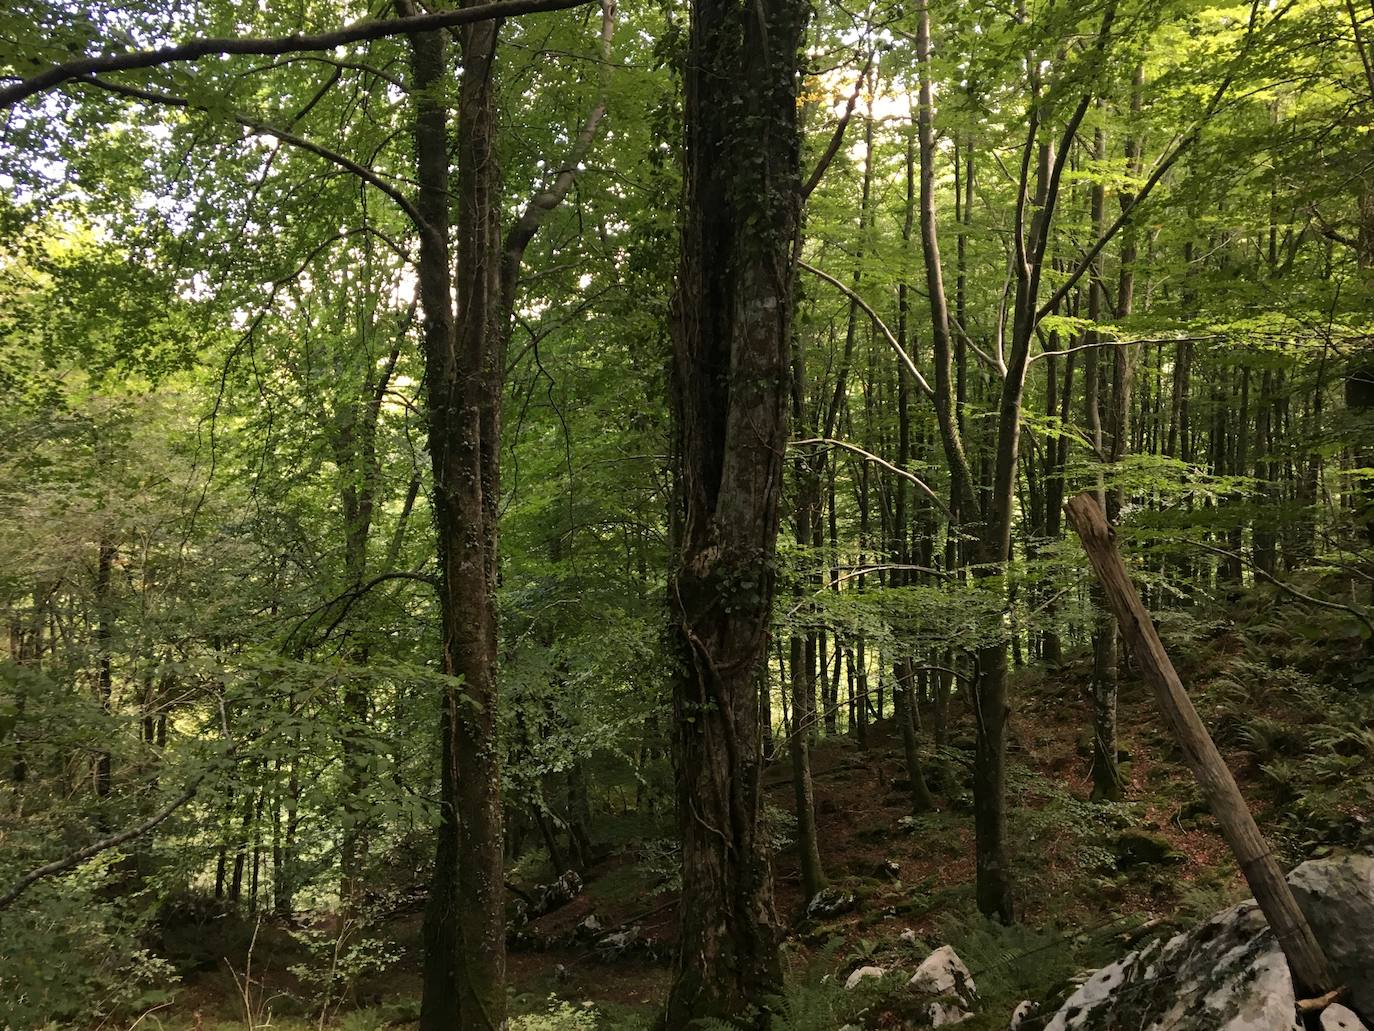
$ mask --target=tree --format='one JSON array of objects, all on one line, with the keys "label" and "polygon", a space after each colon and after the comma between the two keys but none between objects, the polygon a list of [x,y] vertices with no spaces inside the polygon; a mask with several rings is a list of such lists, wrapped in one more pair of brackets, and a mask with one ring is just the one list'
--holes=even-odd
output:
[{"label": "tree", "polygon": [[792,256],[800,209],[799,143],[796,118],[798,61],[807,8],[795,0],[696,0],[692,5],[684,68],[684,187],[681,257],[672,317],[672,402],[675,421],[675,484],[672,516],[673,566],[667,597],[677,663],[673,684],[674,754],[684,893],[694,901],[679,914],[679,941],[665,1019],[674,1030],[702,1017],[738,1018],[781,984],[769,862],[762,833],[761,742],[757,677],[767,655],[776,573],[776,548],[787,425],[792,309]]}]

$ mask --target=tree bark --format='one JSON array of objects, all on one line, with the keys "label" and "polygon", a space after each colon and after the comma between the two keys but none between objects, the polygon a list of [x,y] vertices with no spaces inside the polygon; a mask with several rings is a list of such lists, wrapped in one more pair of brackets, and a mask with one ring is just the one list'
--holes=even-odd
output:
[{"label": "tree bark", "polygon": [[450,291],[447,59],[441,31],[411,36],[419,213],[423,221],[418,275],[424,322],[428,440],[434,479],[434,510],[441,571],[442,671],[463,684],[446,688],[441,706],[441,808],[433,880],[424,924],[425,958],[421,1031],[500,1028],[505,1025],[502,823],[496,698],[495,525],[500,406],[500,181],[493,149],[495,115],[491,78],[498,23],[484,22],[458,32],[465,71],[458,91],[457,182],[458,269],[455,310]]},{"label": "tree bark", "polygon": [[672,637],[680,662],[673,683],[676,789],[682,846],[683,904],[665,1024],[674,1031],[698,1018],[738,1018],[782,984],[771,872],[763,835],[759,711],[756,678],[767,653],[775,584],[776,546],[787,422],[794,271],[792,249],[799,218],[801,184],[796,111],[800,45],[808,8],[797,0],[693,0],[685,70],[685,190],[680,271],[672,309],[672,390],[676,461],[672,530],[674,562],[669,588]]}]

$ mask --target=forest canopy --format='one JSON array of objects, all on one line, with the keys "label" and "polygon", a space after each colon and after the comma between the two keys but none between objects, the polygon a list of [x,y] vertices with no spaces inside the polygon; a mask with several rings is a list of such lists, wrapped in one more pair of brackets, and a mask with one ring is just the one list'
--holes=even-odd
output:
[{"label": "forest canopy", "polygon": [[1254,893],[1281,946],[1297,998],[1374,1019],[1348,956],[1308,932],[1280,868],[1374,849],[1374,8],[1362,0],[873,0],[491,0],[467,4],[4,0],[0,19],[0,1027],[229,1026],[508,1028],[925,1026],[957,1011],[974,1028],[1052,1027],[1079,974]]}]

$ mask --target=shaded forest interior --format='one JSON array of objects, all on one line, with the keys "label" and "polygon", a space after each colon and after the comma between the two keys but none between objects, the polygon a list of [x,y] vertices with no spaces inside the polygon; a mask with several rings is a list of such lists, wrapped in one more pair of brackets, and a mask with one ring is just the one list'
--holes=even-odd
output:
[{"label": "shaded forest interior", "polygon": [[1271,0],[1227,7],[1173,0],[829,2],[798,0],[491,0],[458,6],[9,0],[0,19],[0,1026],[587,1031],[597,1028],[994,1028],[1359,1029],[1373,1014],[1374,877],[1374,7],[1365,0]]}]

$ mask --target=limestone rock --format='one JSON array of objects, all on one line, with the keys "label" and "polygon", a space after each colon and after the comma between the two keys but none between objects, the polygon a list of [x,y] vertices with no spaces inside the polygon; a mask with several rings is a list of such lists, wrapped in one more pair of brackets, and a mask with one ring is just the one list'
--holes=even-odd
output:
[{"label": "limestone rock", "polygon": [[1352,855],[1347,857],[1303,863],[1288,878],[1298,902],[1323,947],[1336,982],[1349,988],[1349,996],[1343,1000],[1354,1010],[1367,1015],[1374,1013],[1374,856]]},{"label": "limestone rock", "polygon": [[597,942],[596,948],[603,962],[613,962],[623,957],[640,943],[641,931],[640,926],[633,926],[625,930],[606,935]]},{"label": "limestone rock", "polygon": [[596,913],[591,913],[576,925],[575,932],[576,936],[583,939],[594,939],[602,933],[603,927]]},{"label": "limestone rock", "polygon": [[1046,1027],[1046,1031],[1103,1031],[1114,1027],[1167,1028],[1176,1031],[1291,1031],[1295,1006],[1291,979],[1283,956],[1255,902],[1245,902],[1212,918],[1195,931],[1152,945],[1099,970],[1068,999]]},{"label": "limestone rock", "polygon": [[853,990],[863,981],[871,978],[875,979],[883,977],[886,972],[882,967],[869,965],[860,967],[852,972],[847,979],[844,986],[846,990]]},{"label": "limestone rock", "polygon": [[926,994],[940,996],[953,996],[970,1005],[976,1000],[976,988],[971,973],[951,946],[945,945],[934,951],[921,963],[908,983],[910,987]]},{"label": "limestone rock", "polygon": [[896,881],[901,879],[901,865],[896,859],[888,858],[876,864],[872,873],[876,878]]},{"label": "limestone rock", "polygon": [[1361,1021],[1358,1016],[1344,1005],[1334,1003],[1323,1011],[1320,1018],[1320,1026],[1323,1031],[1368,1031],[1366,1024]]},{"label": "limestone rock", "polygon": [[1008,1031],[1018,1031],[1029,1026],[1030,1021],[1039,1011],[1039,1006],[1031,1000],[1024,1000],[1013,1011],[1009,1025]]},{"label": "limestone rock", "polygon": [[857,901],[855,894],[832,887],[825,887],[809,901],[805,914],[811,919],[826,918],[841,915],[855,908]]},{"label": "limestone rock", "polygon": [[[1118,1028],[1164,1031],[1299,1031],[1293,984],[1284,957],[1269,927],[1253,899],[1218,914],[1190,932],[1145,947],[1094,973],[1063,1005],[1046,1026],[1046,1031],[1111,1031]],[[1288,876],[1296,897],[1329,957],[1336,981],[1350,987],[1349,1008],[1334,1005],[1323,1014],[1322,1026],[1330,1031],[1369,1031],[1352,1010],[1368,1014],[1374,1007],[1374,857],[1356,856],[1305,862]]]}]

